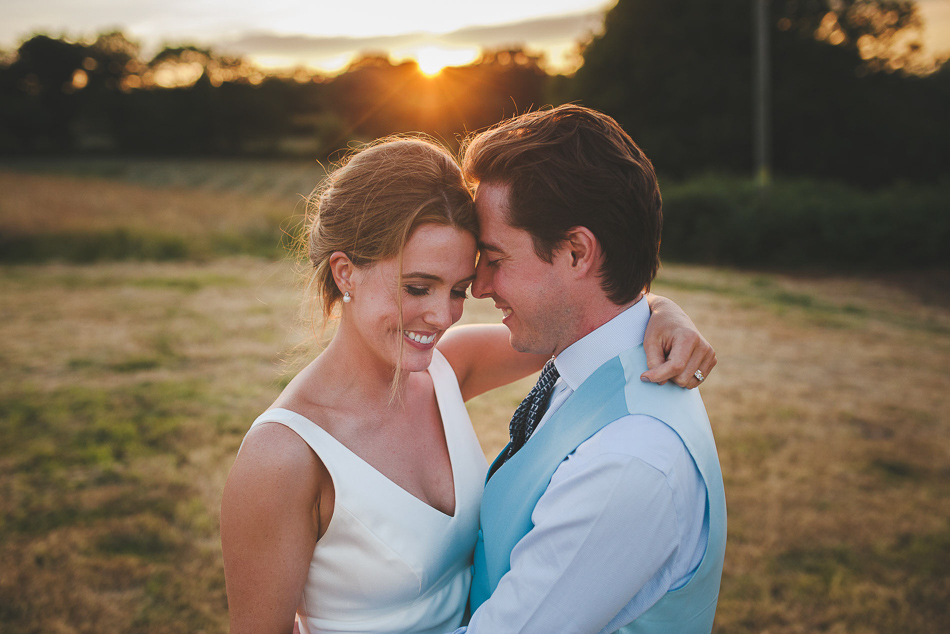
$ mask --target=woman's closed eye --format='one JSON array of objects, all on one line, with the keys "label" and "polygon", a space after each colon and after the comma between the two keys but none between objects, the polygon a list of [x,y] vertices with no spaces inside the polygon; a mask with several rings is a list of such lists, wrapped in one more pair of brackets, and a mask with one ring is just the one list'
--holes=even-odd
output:
[{"label": "woman's closed eye", "polygon": [[406,292],[410,295],[419,297],[428,295],[430,289],[426,286],[407,285],[405,286]]},{"label": "woman's closed eye", "polygon": [[[406,285],[405,290],[410,296],[419,297],[427,296],[430,292],[430,288],[426,286]],[[467,288],[469,287],[465,287],[452,289],[451,294],[453,298],[462,299],[468,299]]]}]

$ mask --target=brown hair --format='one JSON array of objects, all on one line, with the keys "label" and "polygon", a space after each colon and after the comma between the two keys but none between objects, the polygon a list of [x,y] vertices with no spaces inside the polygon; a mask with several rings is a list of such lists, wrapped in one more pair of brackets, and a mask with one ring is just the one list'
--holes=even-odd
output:
[{"label": "brown hair", "polygon": [[338,251],[345,253],[356,266],[365,266],[393,257],[401,257],[405,245],[414,230],[425,223],[456,227],[477,236],[477,223],[471,196],[455,160],[444,148],[425,138],[400,136],[381,139],[350,154],[310,198],[308,256],[314,268],[313,282],[322,301],[324,317],[328,319],[342,296],[333,278],[329,265],[329,256]]},{"label": "brown hair", "polygon": [[602,288],[610,300],[618,305],[628,303],[650,286],[659,269],[659,248],[662,226],[662,200],[652,163],[613,118],[601,113],[578,105],[565,105],[556,108],[528,113],[503,122],[466,140],[462,170],[472,183],[489,182],[509,185],[509,225],[530,232],[537,256],[547,262],[573,226],[587,227],[601,243],[605,258],[600,274]]},{"label": "brown hair", "polygon": [[[477,220],[471,195],[456,161],[443,147],[422,136],[394,136],[381,139],[351,153],[310,197],[307,252],[314,271],[309,285],[320,301],[325,324],[343,297],[332,275],[329,259],[334,252],[344,252],[356,266],[367,266],[392,257],[398,258],[399,286],[401,286],[402,255],[406,244],[415,229],[426,224],[449,226],[468,232],[477,237]],[[392,397],[397,397],[401,362],[397,360],[396,373],[392,387]],[[401,294],[397,294],[399,330],[402,330]],[[401,360],[402,342],[400,338],[399,358]]]}]

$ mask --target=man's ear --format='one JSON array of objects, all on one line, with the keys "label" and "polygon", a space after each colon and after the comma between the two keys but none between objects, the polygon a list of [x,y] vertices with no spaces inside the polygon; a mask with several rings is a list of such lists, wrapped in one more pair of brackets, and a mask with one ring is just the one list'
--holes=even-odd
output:
[{"label": "man's ear", "polygon": [[347,291],[352,291],[353,282],[352,278],[355,268],[355,266],[347,255],[340,251],[333,252],[329,259],[329,266],[335,282],[341,294]]},{"label": "man's ear", "polygon": [[568,258],[568,264],[575,275],[584,276],[590,272],[599,270],[602,257],[602,253],[599,242],[592,232],[587,227],[577,226],[569,229],[561,247],[564,256]]}]

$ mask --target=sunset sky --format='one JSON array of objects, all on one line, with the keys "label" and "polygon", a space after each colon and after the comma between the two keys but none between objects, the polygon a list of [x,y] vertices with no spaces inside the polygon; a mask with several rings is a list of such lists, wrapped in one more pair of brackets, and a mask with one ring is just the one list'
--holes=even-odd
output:
[{"label": "sunset sky", "polygon": [[[571,70],[576,63],[576,43],[599,28],[604,10],[616,0],[543,0],[524,2],[508,0],[455,1],[451,0],[342,0],[302,2],[295,0],[138,0],[132,3],[127,0],[5,0],[0,23],[0,48],[12,49],[35,32],[75,39],[118,28],[143,45],[146,57],[166,45],[197,44],[214,50],[245,55],[261,66],[273,68],[302,65],[325,72],[339,71],[362,51],[388,53],[394,60],[416,58],[424,70],[473,62],[482,47],[495,48],[508,45],[522,45],[545,54],[551,70]],[[950,51],[950,0],[917,0],[926,21],[925,45],[932,53]]]}]

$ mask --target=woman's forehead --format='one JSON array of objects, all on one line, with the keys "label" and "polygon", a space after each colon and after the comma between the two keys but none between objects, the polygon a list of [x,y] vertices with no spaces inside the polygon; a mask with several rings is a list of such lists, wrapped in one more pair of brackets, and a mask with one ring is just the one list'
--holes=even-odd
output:
[{"label": "woman's forehead", "polygon": [[407,242],[403,254],[403,275],[413,272],[423,272],[435,275],[447,280],[454,278],[464,278],[474,271],[476,246],[475,236],[468,232],[449,225],[424,225],[416,230]]}]

